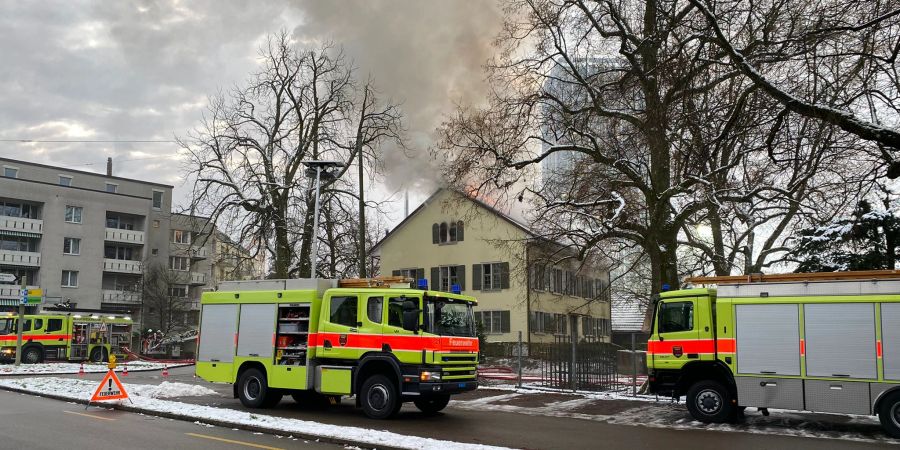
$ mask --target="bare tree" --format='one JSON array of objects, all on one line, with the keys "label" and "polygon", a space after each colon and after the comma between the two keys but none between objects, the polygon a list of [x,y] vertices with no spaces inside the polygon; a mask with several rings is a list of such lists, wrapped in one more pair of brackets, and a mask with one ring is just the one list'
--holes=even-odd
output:
[{"label": "bare tree", "polygon": [[161,332],[165,337],[183,327],[185,319],[191,312],[191,301],[187,291],[180,295],[175,286],[187,284],[163,263],[155,260],[144,261],[142,283],[142,325]]},{"label": "bare tree", "polygon": [[[213,96],[201,126],[180,143],[189,155],[187,177],[194,180],[191,212],[208,216],[228,234],[244,245],[253,245],[249,257],[254,258],[261,252],[268,253],[272,262],[272,275],[280,277],[310,277],[310,262],[314,196],[303,160],[337,160],[345,163],[344,169],[323,181],[323,190],[328,190],[348,169],[361,149],[371,149],[385,135],[398,136],[400,115],[395,104],[383,105],[376,100],[370,82],[358,88],[352,66],[338,49],[326,44],[315,50],[299,49],[285,31],[269,38],[261,50],[262,69],[251,77],[249,85]],[[360,145],[347,145],[353,135],[360,136]],[[372,137],[367,130],[384,130]]]},{"label": "bare tree", "polygon": [[[678,287],[680,261],[693,259],[717,273],[765,267],[782,253],[783,234],[810,215],[828,215],[850,202],[852,185],[863,183],[871,173],[872,159],[854,149],[856,136],[828,124],[820,124],[772,107],[775,102],[728,63],[728,56],[709,40],[710,27],[690,16],[693,6],[676,2],[652,1],[596,2],[577,0],[526,0],[509,2],[507,25],[499,39],[500,53],[487,69],[496,88],[486,109],[463,108],[443,126],[439,152],[451,154],[445,177],[468,186],[467,192],[486,193],[513,201],[530,199],[535,207],[534,226],[543,238],[565,243],[583,257],[612,243],[635,245],[650,267],[650,287],[655,293],[665,284]],[[709,243],[694,234],[698,226],[711,229]],[[756,232],[776,229],[758,243]],[[540,164],[543,181],[534,184]]]}]

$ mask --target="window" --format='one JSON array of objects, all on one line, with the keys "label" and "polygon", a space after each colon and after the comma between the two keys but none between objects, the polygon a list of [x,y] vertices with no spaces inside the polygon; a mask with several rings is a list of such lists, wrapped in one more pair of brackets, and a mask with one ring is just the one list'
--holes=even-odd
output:
[{"label": "window", "polygon": [[485,311],[475,312],[475,320],[482,324],[482,329],[485,334],[493,334],[510,333],[510,311],[506,310],[504,311],[498,310],[496,311]]},{"label": "window", "polygon": [[[503,281],[504,263],[487,263],[485,264],[480,264],[481,269],[481,290],[486,291],[495,290],[499,290],[504,288],[508,288],[508,276],[506,279],[505,287]],[[508,270],[508,265],[505,269]]]},{"label": "window", "polygon": [[65,221],[69,223],[82,223],[83,207],[73,206],[67,205],[65,211]]},{"label": "window", "polygon": [[168,288],[170,298],[171,297],[180,298],[184,298],[188,297],[188,290],[187,286],[183,285],[173,285]]},{"label": "window", "polygon": [[13,167],[5,166],[4,167],[3,177],[13,178],[17,178],[18,169]]},{"label": "window", "polygon": [[447,223],[441,223],[440,226],[440,243],[444,243],[448,242],[448,227]]},{"label": "window", "polygon": [[191,244],[191,235],[189,231],[179,230],[173,230],[173,243],[187,244]]},{"label": "window", "polygon": [[370,297],[367,301],[367,316],[369,321],[373,323],[380,324],[382,323],[383,304],[383,297]]},{"label": "window", "polygon": [[390,297],[388,303],[388,326],[403,327],[403,308],[405,303],[409,301],[418,302],[418,298],[412,297]]},{"label": "window", "polygon": [[452,286],[459,285],[461,290],[465,290],[464,284],[464,266],[443,266],[439,268],[439,274],[438,281],[433,288],[436,288],[441,291],[447,292],[451,291]]},{"label": "window", "polygon": [[47,329],[45,331],[49,333],[51,332],[60,331],[62,330],[62,319],[48,319]]},{"label": "window", "polygon": [[63,253],[70,255],[80,255],[80,240],[82,239],[77,238],[73,238],[66,237],[64,240],[64,246]]},{"label": "window", "polygon": [[73,177],[69,176],[61,175],[59,175],[59,185],[64,186],[71,186],[72,184]]},{"label": "window", "polygon": [[112,183],[106,183],[105,188],[106,192],[111,193],[117,193],[118,184]]},{"label": "window", "polygon": [[108,228],[128,230],[133,230],[134,226],[133,219],[128,218],[117,215],[107,215],[106,222],[106,227]]},{"label": "window", "polygon": [[151,250],[151,255],[156,256],[158,255],[159,251],[158,249],[154,248],[152,249]]},{"label": "window", "polygon": [[[37,239],[25,237],[5,236],[0,236],[0,250],[12,251],[33,252],[37,252]],[[8,269],[4,269],[5,272]]]},{"label": "window", "polygon": [[459,242],[464,240],[464,226],[463,221],[451,221],[450,223],[444,222],[439,224],[435,222],[432,226],[432,240],[434,244],[438,244]]},{"label": "window", "polygon": [[184,257],[172,256],[170,259],[170,268],[174,270],[183,271],[188,271],[190,268],[190,262],[188,257]]},{"label": "window", "polygon": [[152,194],[152,205],[153,209],[157,209],[158,210],[162,208],[163,194],[163,192],[154,190]]},{"label": "window", "polygon": [[564,314],[549,313],[536,311],[531,314],[531,328],[533,332],[538,333],[561,335],[567,334],[568,326],[568,316]]},{"label": "window", "polygon": [[78,287],[78,271],[62,270],[62,278],[61,287]]},{"label": "window", "polygon": [[153,220],[152,223],[153,228],[159,228],[160,226],[160,221],[158,220]]},{"label": "window", "polygon": [[104,247],[104,258],[108,259],[127,260],[134,260],[134,248],[130,247],[118,246],[114,246],[108,245]]},{"label": "window", "polygon": [[334,324],[343,325],[349,327],[356,327],[358,322],[357,317],[357,297],[353,296],[347,296],[345,297],[332,297],[330,301],[330,317],[329,321]]},{"label": "window", "polygon": [[668,302],[661,303],[658,315],[658,333],[664,333],[671,332],[688,331],[693,329],[693,302]]}]

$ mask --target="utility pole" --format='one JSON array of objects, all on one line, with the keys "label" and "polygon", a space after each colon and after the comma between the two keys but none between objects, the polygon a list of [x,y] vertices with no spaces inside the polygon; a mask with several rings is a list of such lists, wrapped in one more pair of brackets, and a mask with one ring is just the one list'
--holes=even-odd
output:
[{"label": "utility pole", "polygon": [[21,296],[18,308],[17,331],[16,345],[15,362],[15,366],[19,366],[21,363],[22,344],[24,324],[25,314],[25,304],[27,301],[27,276],[23,274],[21,278],[21,289],[20,294]]},{"label": "utility pole", "polygon": [[367,278],[366,257],[366,224],[365,211],[364,188],[364,174],[362,146],[360,144],[360,140],[357,140],[354,146],[356,149],[358,156],[359,199],[359,247],[358,251],[359,257],[359,278]]},{"label": "utility pole", "polygon": [[320,199],[321,177],[325,176],[332,179],[336,177],[326,169],[332,168],[341,168],[345,166],[344,162],[336,161],[305,160],[301,161],[307,168],[307,176],[315,178],[315,201],[313,223],[313,228],[311,236],[311,252],[310,259],[311,269],[310,278],[316,278],[317,253],[318,245],[318,223],[320,204]]}]

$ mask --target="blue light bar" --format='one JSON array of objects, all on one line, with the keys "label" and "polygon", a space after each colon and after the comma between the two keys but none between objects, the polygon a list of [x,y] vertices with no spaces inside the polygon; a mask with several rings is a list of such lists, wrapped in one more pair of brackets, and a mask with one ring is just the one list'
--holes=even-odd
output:
[{"label": "blue light bar", "polygon": [[668,284],[663,284],[661,290],[662,292],[666,292],[670,290],[671,288],[672,287]]},{"label": "blue light bar", "polygon": [[454,294],[461,294],[461,288],[459,284],[455,284],[451,286],[451,292]]},{"label": "blue light bar", "polygon": [[428,280],[424,278],[418,280],[417,285],[418,289],[427,290],[428,288]]}]

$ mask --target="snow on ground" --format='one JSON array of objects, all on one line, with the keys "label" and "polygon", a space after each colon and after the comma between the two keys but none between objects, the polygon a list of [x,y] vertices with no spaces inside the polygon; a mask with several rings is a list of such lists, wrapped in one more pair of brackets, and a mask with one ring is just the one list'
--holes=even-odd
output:
[{"label": "snow on ground", "polygon": [[[81,368],[81,363],[54,363],[27,364],[23,364],[19,366],[15,366],[11,364],[0,366],[0,376],[15,375],[23,375],[38,374],[42,375],[65,374],[77,374]],[[190,364],[168,364],[153,362],[135,361],[133,362],[127,362],[128,371],[146,371],[161,370],[166,366],[170,368],[185,366]],[[84,363],[84,373],[105,373],[108,369],[106,363]],[[116,371],[121,372],[126,364],[120,363]]]},{"label": "snow on ground", "polygon": [[[875,416],[828,414],[821,414],[771,409],[771,416],[764,416],[753,408],[747,408],[745,420],[735,424],[705,424],[692,419],[683,404],[683,397],[676,402],[669,398],[644,395],[631,396],[630,389],[616,392],[576,392],[526,385],[520,388],[510,385],[485,387],[484,390],[495,390],[509,393],[468,400],[455,400],[450,403],[454,408],[487,411],[502,411],[522,414],[584,419],[620,425],[689,430],[702,430],[782,435],[799,437],[837,439],[882,444],[900,444],[900,440],[893,440],[882,431],[879,420]],[[526,407],[520,402],[527,397],[550,397],[546,402],[530,402]]]},{"label": "snow on ground", "polygon": [[173,398],[212,395],[219,395],[216,391],[200,385],[164,381],[158,385],[150,385],[146,384],[134,385],[132,384],[126,385],[126,390],[130,395],[134,395],[151,398]]},{"label": "snow on ground", "polygon": [[[449,450],[473,449],[477,450],[504,449],[500,447],[463,443],[405,435],[386,431],[356,427],[333,425],[304,420],[277,417],[237,410],[190,404],[138,395],[142,388],[140,385],[124,384],[126,391],[135,393],[131,398],[133,406],[147,413],[165,413],[187,416],[198,422],[223,422],[232,425],[247,425],[264,428],[273,432],[302,434],[308,436],[336,439],[353,442],[369,446],[386,446],[411,449],[438,448]],[[98,383],[85,380],[53,377],[40,377],[38,378],[16,378],[0,379],[0,387],[21,389],[36,393],[50,394],[76,400],[89,400]],[[183,383],[169,383],[173,385]]]}]

